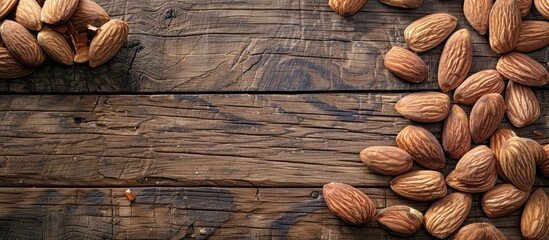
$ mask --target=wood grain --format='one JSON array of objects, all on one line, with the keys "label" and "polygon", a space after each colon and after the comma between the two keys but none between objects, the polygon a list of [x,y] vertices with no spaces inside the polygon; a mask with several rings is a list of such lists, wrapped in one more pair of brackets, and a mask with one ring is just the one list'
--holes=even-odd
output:
[{"label": "wood grain", "polygon": [[[474,44],[474,58],[471,73],[495,67],[498,56],[490,50],[486,37],[479,36],[469,25],[462,14],[462,1],[431,1],[414,10],[400,9],[381,4],[376,0],[368,1],[359,13],[349,18],[343,18],[331,11],[326,0],[248,0],[227,2],[222,0],[206,1],[171,1],[153,0],[149,1],[125,0],[116,1],[96,0],[113,18],[126,20],[130,26],[129,41],[112,62],[98,68],[91,69],[85,64],[67,67],[48,61],[29,77],[18,79],[0,81],[0,92],[35,92],[76,93],[99,92],[111,93],[130,92],[225,92],[298,91],[426,90],[438,89],[436,74],[442,45],[419,56],[430,66],[430,78],[422,84],[410,84],[394,77],[383,66],[383,56],[393,46],[404,46],[403,31],[408,24],[429,13],[446,12],[459,18],[458,28],[467,28],[472,32]],[[545,48],[529,55],[541,62],[547,62],[549,50]],[[542,19],[541,15],[534,11],[527,19]]]},{"label": "wood grain", "polygon": [[[395,145],[394,139],[401,129],[412,123],[395,113],[394,104],[407,93],[372,94],[335,94],[201,95],[156,95],[146,96],[130,95],[92,96],[0,96],[0,186],[153,186],[157,185],[184,186],[225,186],[318,187],[330,181],[344,181],[355,186],[374,187],[387,187],[390,177],[373,174],[360,161],[359,152],[366,147],[376,145]],[[539,120],[529,127],[517,130],[519,136],[534,138],[543,144],[549,143],[547,125],[549,113],[544,110]],[[549,108],[549,91],[537,91],[543,109]],[[440,139],[441,123],[420,125],[428,128]],[[448,159],[444,174],[452,170],[457,161]],[[541,130],[545,135],[537,137],[533,134],[533,130]],[[505,120],[501,127],[512,127]]]},{"label": "wood grain", "polygon": [[[325,205],[321,188],[183,188],[148,187],[131,189],[136,193],[136,200],[131,204],[124,195],[125,188],[3,188],[0,192],[0,238],[5,239],[144,239],[348,239],[401,239],[388,235],[375,220],[364,227],[355,227],[344,224],[333,215]],[[488,219],[480,208],[480,196],[474,195],[473,208],[464,224],[476,222],[490,222],[500,229],[510,239],[520,239],[519,223],[521,210],[516,211],[508,216],[496,219]],[[378,209],[397,204],[406,204],[425,212],[430,203],[413,203],[402,199],[387,189],[361,188],[374,202]],[[421,229],[412,239],[432,239],[425,230]]]}]

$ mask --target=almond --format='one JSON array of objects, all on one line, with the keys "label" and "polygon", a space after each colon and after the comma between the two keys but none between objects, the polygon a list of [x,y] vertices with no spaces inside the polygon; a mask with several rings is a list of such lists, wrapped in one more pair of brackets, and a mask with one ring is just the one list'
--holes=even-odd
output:
[{"label": "almond", "polygon": [[[495,158],[493,153],[491,149],[483,145],[481,145],[469,151],[460,159],[455,168],[456,174],[456,178],[461,182],[468,185],[480,185],[484,183],[489,182],[489,173],[496,172],[495,165]],[[495,185],[495,178],[490,185]]]},{"label": "almond", "polygon": [[7,48],[0,47],[0,79],[6,79],[23,77],[29,75],[33,72],[33,69],[20,63],[20,62],[16,60],[14,56],[9,52]]},{"label": "almond", "polygon": [[396,140],[398,147],[409,153],[414,161],[423,166],[429,169],[436,170],[442,169],[445,164],[445,157],[443,149],[433,134],[424,128],[410,125],[406,127],[397,135]]},{"label": "almond", "polygon": [[490,137],[497,129],[504,116],[505,112],[505,103],[503,97],[499,94],[495,93],[491,93],[483,96],[476,102],[471,111],[469,120],[469,124],[472,138],[474,143],[480,143],[484,141]]},{"label": "almond", "polygon": [[536,166],[540,166],[544,161],[546,157],[546,153],[542,145],[540,145],[537,141],[527,138],[522,138],[522,140],[529,150],[535,161],[536,165]]},{"label": "almond", "polygon": [[533,2],[533,0],[517,0],[518,5],[521,13],[521,17],[524,17],[528,15],[532,6]]},{"label": "almond", "polygon": [[548,175],[549,177],[549,145],[546,145],[543,147],[545,152],[545,156],[546,156],[540,164],[539,166],[539,170],[541,174],[542,175],[547,177]]},{"label": "almond", "polygon": [[70,19],[75,29],[79,32],[85,32],[87,29],[87,25],[91,25],[95,27],[100,27],[110,20],[110,18],[106,11],[100,6],[91,0],[79,0],[78,6]]},{"label": "almond", "polygon": [[549,20],[549,1],[545,0],[534,0],[534,5],[535,3],[536,8],[538,11],[544,18]]},{"label": "almond", "polygon": [[40,18],[41,14],[41,8],[39,4],[34,0],[20,0],[15,10],[14,15],[14,20],[22,25],[28,29],[34,31],[40,31],[42,27],[42,22]]},{"label": "almond", "polygon": [[469,121],[467,115],[462,108],[454,104],[444,124],[442,135],[442,145],[445,152],[452,158],[457,159],[461,158],[464,154],[468,152],[471,147],[471,137],[469,127]]},{"label": "almond", "polygon": [[473,223],[465,226],[458,231],[451,239],[454,240],[469,240],[473,239],[478,240],[506,240],[507,238],[502,232],[490,223],[483,222],[481,223]]},{"label": "almond", "polygon": [[462,104],[471,105],[475,104],[478,99],[484,95],[491,93],[502,93],[505,87],[503,79],[499,73],[495,70],[488,69],[490,70],[484,70],[476,73],[467,78],[455,91],[453,96],[454,100]]},{"label": "almond", "polygon": [[429,207],[424,216],[424,225],[428,232],[435,237],[441,239],[448,237],[457,230],[467,217],[470,211],[472,204],[472,198],[471,194],[457,192],[450,194],[434,203]]},{"label": "almond", "polygon": [[413,93],[406,96],[399,100],[395,106],[396,111],[400,113],[403,116],[413,121],[420,122],[439,122],[445,119],[449,113],[450,105],[450,99],[446,94],[435,92],[420,92],[418,93]]},{"label": "almond", "polygon": [[0,19],[4,19],[14,8],[17,5],[18,1],[19,0],[4,0],[0,1]]},{"label": "almond", "polygon": [[75,54],[71,47],[63,36],[59,33],[53,30],[46,26],[38,35],[38,42],[44,51],[55,61],[61,64],[66,65],[74,65],[74,56]]},{"label": "almond", "polygon": [[365,225],[371,221],[375,214],[375,205],[369,197],[361,191],[347,184],[333,182],[323,186],[323,196],[329,209],[339,218],[348,224],[360,226],[361,225]]},{"label": "almond", "polygon": [[463,183],[457,178],[458,173],[455,169],[454,171],[450,172],[446,178],[447,185],[459,191],[470,193],[482,193],[488,191],[493,188],[495,183],[497,180],[497,174],[495,170],[490,172],[486,172],[486,181],[481,183],[477,185],[471,185]]},{"label": "almond", "polygon": [[114,57],[123,46],[127,39],[128,38],[129,30],[127,23],[121,20],[111,20],[100,28],[98,33],[91,42],[89,50],[89,63],[91,67],[96,67],[103,64],[107,62]]},{"label": "almond", "polygon": [[441,43],[453,32],[457,25],[457,18],[449,14],[443,13],[435,13],[423,17],[410,24],[404,31],[404,37],[408,46],[412,51],[419,52],[423,52],[431,49],[437,46]]},{"label": "almond", "polygon": [[516,0],[499,0],[494,3],[490,13],[489,26],[489,40],[490,46],[496,53],[501,54],[508,52],[514,49],[517,43],[521,24],[521,14],[520,9]]},{"label": "almond", "polygon": [[535,122],[540,116],[540,105],[536,96],[534,92],[529,87],[516,83],[509,81],[505,97],[506,105],[506,110],[507,116],[509,120],[515,127],[520,128],[525,127]]},{"label": "almond", "polygon": [[75,55],[74,60],[75,63],[84,63],[89,61],[89,47],[84,47],[80,49],[79,49]]},{"label": "almond", "polygon": [[363,5],[368,1],[366,0],[329,0],[329,5],[335,12],[344,17],[347,17],[353,15],[361,9]]},{"label": "almond", "polygon": [[412,157],[408,153],[401,149],[396,147],[386,146],[373,146],[365,149],[360,153],[360,157],[363,163],[368,166],[369,169],[376,173],[384,175],[398,175],[407,172],[411,168],[413,164]]},{"label": "almond", "polygon": [[503,180],[508,181],[501,167],[499,159],[500,159],[499,155],[501,148],[506,141],[511,138],[518,136],[510,129],[499,129],[491,136],[490,141],[490,148],[493,152],[496,158],[496,169],[498,174]]},{"label": "almond", "polygon": [[461,29],[452,34],[445,45],[440,59],[438,71],[438,82],[440,87],[443,92],[447,92],[456,89],[466,78],[472,64],[473,50],[473,46],[472,39],[467,29]]},{"label": "almond", "polygon": [[520,226],[522,235],[526,239],[547,239],[549,235],[549,199],[547,195],[543,189],[539,188],[534,192],[531,195],[523,210],[521,218]]},{"label": "almond", "polygon": [[504,216],[509,214],[517,210],[523,206],[526,202],[528,200],[529,192],[522,191],[511,184],[501,184],[496,186],[492,189],[485,193],[482,198],[482,208],[486,215],[491,218],[496,218]]},{"label": "almond", "polygon": [[414,235],[418,232],[422,225],[423,221],[423,214],[419,211],[415,209],[408,206],[400,205],[394,205],[396,206],[391,206],[384,209],[379,212],[375,219],[381,226],[391,234],[398,236],[405,237],[409,237]]},{"label": "almond", "polygon": [[488,27],[490,12],[492,8],[493,4],[493,0],[464,0],[463,9],[465,17],[469,23],[480,35],[484,35],[487,31]]},{"label": "almond", "polygon": [[44,23],[54,25],[58,25],[63,23],[70,19],[70,18],[76,9],[78,5],[79,0],[46,0],[41,11],[41,19]]},{"label": "almond", "polygon": [[543,21],[530,20],[528,21],[523,21],[520,30],[517,44],[514,50],[521,52],[529,52],[538,50],[543,48],[549,45],[549,34],[546,33],[549,32],[549,22]]},{"label": "almond", "polygon": [[379,0],[381,3],[396,7],[405,8],[411,8],[409,9],[417,8],[421,6],[423,2],[423,0]]},{"label": "almond", "polygon": [[0,29],[0,33],[4,42],[6,46],[15,58],[22,63],[29,66],[34,67],[39,65],[43,63],[46,58],[44,53],[40,47],[37,40],[31,32],[19,23],[9,20],[5,20]]},{"label": "almond", "polygon": [[511,80],[524,85],[529,86],[541,86],[546,84],[549,80],[549,73],[546,68],[535,60],[524,54],[515,52],[514,52],[503,55],[499,60],[496,67],[499,73],[505,77]]},{"label": "almond", "polygon": [[419,83],[427,79],[429,70],[428,71],[428,67],[422,59],[412,52],[403,48],[399,47],[393,47],[385,56],[384,60],[384,64],[387,69],[392,73],[401,78],[407,81],[414,83]]},{"label": "almond", "polygon": [[416,201],[429,201],[441,198],[445,196],[447,192],[447,188],[444,180],[444,176],[439,172],[430,170],[420,170],[403,174],[396,177],[391,180],[390,185],[392,190],[399,195],[405,198]]},{"label": "almond", "polygon": [[503,145],[500,151],[499,159],[502,170],[504,174],[507,178],[514,186],[523,191],[529,191],[534,184],[536,167],[536,154],[532,152],[530,145],[522,138],[514,137],[508,140]]}]

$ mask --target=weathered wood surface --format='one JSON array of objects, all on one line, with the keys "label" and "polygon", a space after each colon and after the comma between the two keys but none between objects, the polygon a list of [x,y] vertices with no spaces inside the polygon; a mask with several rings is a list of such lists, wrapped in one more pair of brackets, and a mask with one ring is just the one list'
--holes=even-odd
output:
[{"label": "weathered wood surface", "polygon": [[[359,159],[359,152],[366,147],[374,145],[395,145],[394,140],[399,131],[411,122],[395,113],[394,103],[407,93],[395,94],[375,94],[226,95],[78,96],[0,96],[0,186],[178,186],[225,186],[318,187],[330,181],[343,181],[360,187],[386,187],[390,178],[371,173]],[[520,136],[534,138],[543,144],[549,143],[547,123],[549,119],[549,112],[542,110],[542,117],[533,125],[517,131]],[[537,91],[543,110],[549,107],[549,91]],[[423,124],[439,137],[442,124]],[[453,170],[456,160],[449,159],[443,173]],[[533,130],[542,130],[545,134],[540,137],[533,136]],[[501,127],[510,127],[505,121]]]},{"label": "weathered wood surface", "polygon": [[[131,205],[124,195],[125,188],[56,188],[52,189],[36,188],[3,188],[0,192],[0,239],[7,239],[207,239],[402,239],[388,235],[375,221],[364,227],[355,227],[347,225],[338,220],[327,208],[322,197],[322,190],[317,188],[160,188],[133,188],[137,198]],[[483,221],[492,223],[511,239],[520,239],[520,211],[516,211],[508,216],[496,219],[488,219],[480,208],[480,195],[475,195],[473,208],[464,224]],[[407,204],[424,212],[430,203],[415,203],[404,200],[387,189],[373,188],[360,189],[371,197],[378,209],[395,204]],[[433,239],[423,228],[413,239]]]},{"label": "weathered wood surface", "polygon": [[[433,0],[414,10],[405,10],[383,5],[375,0],[370,0],[360,12],[352,17],[344,19],[330,10],[326,0],[253,0],[231,1],[220,0],[208,1],[121,0],[117,1],[97,0],[113,17],[128,21],[131,29],[129,41],[112,62],[93,70],[85,65],[65,67],[49,61],[28,78],[0,81],[0,92],[112,92],[200,92],[313,91],[402,90],[437,89],[436,71],[442,46],[420,55],[430,67],[430,78],[423,84],[410,84],[395,78],[383,67],[383,55],[394,45],[404,45],[403,31],[409,23],[427,14],[437,12],[447,12],[460,18],[458,28],[472,29],[465,20],[462,11],[462,1]],[[497,56],[490,49],[485,38],[473,31],[474,47],[474,62],[471,72],[495,67]],[[549,52],[547,48],[529,55],[540,61],[548,61]],[[542,19],[533,7],[528,19]]]}]

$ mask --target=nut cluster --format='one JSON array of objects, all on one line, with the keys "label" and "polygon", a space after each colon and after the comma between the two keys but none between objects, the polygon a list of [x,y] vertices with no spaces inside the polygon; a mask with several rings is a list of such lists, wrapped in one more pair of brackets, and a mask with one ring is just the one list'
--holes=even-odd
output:
[{"label": "nut cluster", "polygon": [[[376,214],[370,210],[372,204],[356,206],[360,202],[352,200],[358,196],[372,201],[360,191],[347,185],[343,189],[332,183],[324,187],[324,197],[330,209],[343,220],[358,219],[350,209],[368,209],[355,225],[365,225],[375,218],[389,233],[400,236],[412,236],[423,226],[433,236],[440,239],[506,239],[502,232],[489,223],[474,223],[462,226],[473,204],[472,194],[483,194],[481,203],[484,213],[490,218],[502,217],[523,208],[520,226],[523,237],[527,239],[549,239],[549,196],[541,189],[533,190],[536,173],[549,177],[549,145],[543,146],[531,139],[517,136],[511,129],[499,128],[505,115],[514,127],[523,128],[537,121],[540,116],[540,104],[532,88],[549,83],[549,73],[545,67],[524,53],[541,49],[549,45],[549,22],[537,20],[523,20],[533,4],[545,18],[549,18],[549,0],[538,0],[464,0],[463,12],[469,24],[481,35],[488,33],[488,41],[492,50],[501,56],[495,69],[486,69],[468,76],[473,60],[473,45],[471,33],[466,29],[456,30],[458,18],[446,13],[436,13],[425,16],[411,23],[403,32],[408,49],[395,46],[385,54],[384,63],[389,72],[406,81],[416,84],[422,82],[429,77],[428,65],[415,53],[428,51],[445,42],[438,66],[437,77],[441,92],[417,92],[403,97],[395,104],[395,110],[404,117],[418,123],[443,123],[441,143],[429,130],[422,127],[410,125],[401,130],[396,139],[396,146],[371,146],[360,152],[360,159],[373,173],[395,176],[390,183],[391,189],[401,197],[414,201],[435,201],[424,214],[409,206],[390,206]],[[336,0],[329,3],[335,12],[356,13],[366,1],[347,0]],[[420,7],[422,0],[378,0],[391,6],[407,8]],[[446,165],[446,157],[458,160],[453,170],[446,176],[439,172]],[[410,171],[414,162],[427,170]],[[458,104],[472,106],[469,116]],[[453,91],[454,105],[447,95]],[[353,6],[353,9],[340,9],[345,6]],[[497,184],[498,177],[506,183]]]},{"label": "nut cluster", "polygon": [[1,0],[0,8],[0,78],[14,78],[26,76],[32,73],[36,67],[45,62],[46,55],[58,63],[64,65],[72,65],[76,63],[84,63],[88,62],[91,67],[95,67],[105,63],[114,57],[127,40],[129,29],[127,23],[121,20],[111,19],[103,8],[91,0]]}]

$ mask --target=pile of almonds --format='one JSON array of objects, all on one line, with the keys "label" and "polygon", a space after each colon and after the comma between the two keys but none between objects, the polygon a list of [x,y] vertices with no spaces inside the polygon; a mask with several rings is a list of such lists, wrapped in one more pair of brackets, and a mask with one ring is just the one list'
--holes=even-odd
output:
[{"label": "pile of almonds", "polygon": [[[410,125],[401,130],[396,139],[396,146],[371,146],[360,152],[360,159],[369,169],[377,174],[395,176],[390,183],[391,189],[400,196],[413,201],[435,201],[424,214],[409,206],[390,206],[376,213],[374,204],[371,199],[358,189],[344,183],[329,183],[324,186],[323,195],[329,209],[342,220],[353,225],[365,225],[375,218],[389,233],[405,237],[412,236],[423,226],[433,236],[440,239],[451,237],[455,239],[506,239],[503,233],[489,223],[473,223],[466,226],[461,226],[469,214],[473,199],[472,194],[483,194],[481,203],[484,213],[490,218],[503,217],[523,207],[520,226],[523,237],[527,239],[549,239],[549,198],[543,189],[533,190],[536,173],[549,177],[549,145],[544,147],[532,139],[519,137],[510,129],[498,129],[505,115],[513,126],[520,128],[533,124],[540,116],[540,105],[531,87],[538,87],[549,83],[549,73],[545,67],[530,57],[522,53],[541,49],[549,45],[549,21],[522,20],[530,11],[532,0],[465,0],[463,10],[467,21],[481,35],[488,33],[489,44],[493,51],[501,56],[495,69],[487,69],[467,76],[473,62],[473,46],[471,34],[467,29],[454,30],[457,26],[457,18],[447,13],[436,13],[425,16],[410,24],[404,31],[405,40],[409,49],[394,47],[385,55],[384,64],[389,71],[400,78],[413,83],[422,83],[429,75],[428,65],[415,53],[427,51],[446,41],[439,61],[437,79],[442,92],[422,92],[410,94],[400,99],[395,106],[396,111],[406,118],[419,123],[434,123],[443,122],[442,143],[428,130],[422,127]],[[349,16],[355,13],[365,4],[366,0],[330,0],[329,5],[340,15]],[[383,3],[396,7],[411,8],[419,7],[423,0],[378,0]],[[534,0],[535,6],[544,17],[549,19],[549,0]],[[454,170],[445,176],[439,171],[445,167],[447,157],[458,160]],[[451,105],[450,97],[445,93],[452,92],[455,103],[472,106],[469,116],[458,104]],[[427,170],[409,171],[415,162]],[[503,97],[505,79],[509,80]],[[497,184],[498,177],[507,183]],[[489,146],[481,145],[489,140]]]},{"label": "pile of almonds", "polygon": [[76,63],[84,63],[89,62],[90,67],[95,67],[105,63],[114,57],[127,40],[129,29],[127,23],[121,20],[112,20],[103,8],[91,0],[0,0],[0,78],[14,78],[26,76],[32,73],[35,68],[46,61],[46,55],[62,65],[72,65]]}]

